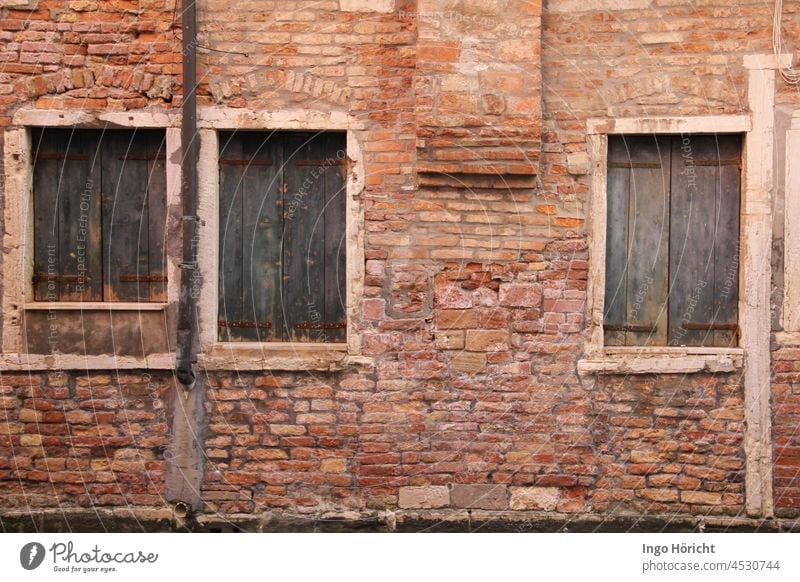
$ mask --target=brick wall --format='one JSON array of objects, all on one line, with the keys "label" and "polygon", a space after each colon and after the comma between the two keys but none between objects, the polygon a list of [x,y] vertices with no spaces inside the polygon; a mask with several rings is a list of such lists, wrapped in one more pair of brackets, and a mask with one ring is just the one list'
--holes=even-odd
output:
[{"label": "brick wall", "polygon": [[118,374],[3,373],[0,382],[0,495],[4,510],[30,510],[36,508],[163,506],[165,456],[169,454],[171,417],[170,390],[173,380],[169,375]]},{"label": "brick wall", "polygon": [[[375,364],[336,372],[215,372],[208,375],[206,465],[202,494],[208,513],[225,515],[271,511],[318,516],[330,511],[445,508],[540,510],[564,513],[738,515],[744,511],[742,374],[579,377],[575,367],[584,350],[588,257],[585,209],[589,183],[585,128],[587,117],[746,113],[747,78],[741,55],[771,52],[770,11],[761,1],[651,2],[651,8],[610,12],[568,2],[494,2],[397,1],[394,12],[344,12],[335,0],[237,4],[211,0],[200,3],[200,43],[226,52],[200,51],[201,105],[272,110],[295,108],[348,112],[364,123],[357,136],[365,153],[365,289],[358,329],[362,350]],[[163,476],[175,383],[170,374],[33,373],[3,373],[0,428],[0,497],[3,508],[46,507],[165,506]],[[171,108],[180,104],[180,30],[173,25],[174,1],[107,2],[40,0],[35,10],[3,9],[0,24],[0,125],[8,126],[17,107],[114,109]],[[798,516],[798,389],[794,380],[795,348],[777,346],[774,356],[775,499],[780,515]],[[788,107],[800,102],[796,92],[779,85],[778,102]],[[787,20],[800,6],[786,1]],[[787,33],[798,39],[796,24],[787,22]]]},{"label": "brick wall", "polygon": [[176,103],[176,92],[180,94],[179,74],[181,66],[180,43],[173,21],[173,2],[154,0],[101,2],[93,1],[41,0],[32,4],[36,9],[5,9],[0,25],[1,62],[0,77],[4,90],[0,98],[0,123],[8,125],[11,113],[19,106],[32,104],[40,108],[66,108],[127,110],[151,106],[173,107]]},{"label": "brick wall", "polygon": [[676,375],[612,379],[598,383],[595,400],[597,414],[592,425],[598,454],[601,458],[602,476],[592,497],[595,510],[607,512],[723,514],[734,515],[740,513],[744,501],[743,400],[741,377],[733,374],[692,377]]},{"label": "brick wall", "polygon": [[796,516],[800,510],[800,428],[800,345],[783,345],[773,351],[772,382],[774,451],[774,488],[776,514],[786,516]]}]

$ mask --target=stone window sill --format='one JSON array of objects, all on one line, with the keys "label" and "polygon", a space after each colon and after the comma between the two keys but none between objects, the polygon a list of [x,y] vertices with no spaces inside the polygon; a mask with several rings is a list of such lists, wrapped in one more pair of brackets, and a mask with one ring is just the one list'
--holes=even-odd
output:
[{"label": "stone window sill", "polygon": [[162,311],[169,305],[166,303],[156,302],[44,302],[29,302],[24,304],[24,310],[29,311]]},{"label": "stone window sill", "polygon": [[50,371],[54,372],[72,370],[94,371],[131,369],[138,370],[169,370],[175,368],[175,354],[155,354],[142,358],[130,356],[65,354],[43,354],[5,353],[0,360],[0,370],[7,372],[22,371]]},{"label": "stone window sill", "polygon": [[594,357],[578,360],[578,373],[583,376],[596,375],[663,374],[716,373],[735,372],[743,367],[744,350],[739,348],[647,348],[629,347],[625,348],[604,348],[601,353]]},{"label": "stone window sill", "polygon": [[271,343],[244,342],[240,343],[215,343],[209,350],[198,355],[198,363],[201,368],[207,370],[265,370],[288,371],[334,371],[353,366],[373,366],[373,359],[349,354],[347,343]]}]

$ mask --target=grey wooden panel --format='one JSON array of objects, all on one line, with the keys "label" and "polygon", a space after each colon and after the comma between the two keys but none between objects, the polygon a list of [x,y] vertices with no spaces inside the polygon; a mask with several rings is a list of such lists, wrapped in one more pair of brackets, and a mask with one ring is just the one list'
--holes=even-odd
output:
[{"label": "grey wooden panel", "polygon": [[[622,167],[609,167],[607,178],[607,211],[604,319],[604,340],[606,345],[625,345],[625,332],[623,327],[626,322],[627,292],[628,215],[630,184],[630,169]],[[622,161],[628,157],[626,145],[621,136],[610,136],[608,144],[609,152],[609,160]]]},{"label": "grey wooden panel", "polygon": [[[344,321],[345,254],[344,250],[345,212],[343,154],[337,159],[337,151],[344,152],[345,134],[294,132],[271,134],[264,132],[221,133],[220,174],[220,319],[229,322],[218,329],[222,341],[341,341],[346,331],[338,326]],[[264,322],[273,324],[265,329]]]},{"label": "grey wooden panel", "polygon": [[[346,157],[346,147],[345,136],[340,133],[330,133],[326,135],[327,144],[326,149],[336,162],[325,167],[325,208],[323,217],[324,233],[324,272],[323,279],[325,283],[323,320],[326,324],[335,325],[346,324],[346,250],[347,246],[346,233],[346,168],[344,164]],[[346,338],[346,327],[331,327],[323,330],[316,341],[344,342]]]},{"label": "grey wooden panel", "polygon": [[33,180],[34,234],[34,283],[34,296],[36,301],[58,301],[60,296],[60,284],[51,276],[60,274],[59,232],[60,218],[58,208],[59,177],[64,170],[65,162],[36,154],[60,155],[65,153],[69,136],[33,129],[32,136],[34,167]]},{"label": "grey wooden panel", "polygon": [[24,352],[32,354],[49,354],[53,353],[91,355],[115,355],[141,358],[151,354],[162,354],[170,351],[169,337],[175,325],[161,311],[143,311],[137,312],[97,310],[59,311],[56,319],[50,318],[47,311],[26,311],[24,315]]},{"label": "grey wooden panel", "polygon": [[665,345],[667,336],[668,261],[669,243],[669,185],[670,159],[669,138],[642,137],[633,141],[632,159],[642,165],[655,167],[632,167],[631,174],[628,226],[629,239],[626,320],[628,328],[626,339],[626,345]]},{"label": "grey wooden panel", "polygon": [[[34,132],[35,153],[34,172],[34,272],[40,275],[48,273],[48,261],[57,255],[57,274],[45,278],[44,289],[39,281],[36,285],[35,298],[40,299],[67,301],[96,301],[102,299],[101,291],[100,204],[98,195],[100,186],[99,160],[95,157],[98,133],[93,131],[49,129]],[[51,294],[57,286],[56,298]]]},{"label": "grey wooden panel", "polygon": [[104,132],[102,139],[103,172],[102,185],[104,269],[104,298],[109,301],[148,301],[150,296],[149,267],[149,230],[146,211],[148,194],[147,186],[149,177],[146,138],[144,132]]},{"label": "grey wooden panel", "polygon": [[606,277],[605,340],[608,345],[630,345],[663,344],[666,340],[667,323],[669,212],[669,138],[648,136],[611,136],[609,140],[608,171],[608,215]]},{"label": "grey wooden panel", "polygon": [[148,299],[152,301],[167,301],[166,232],[167,206],[166,185],[166,135],[163,131],[148,133],[147,150],[148,162],[147,205],[146,210],[147,224],[149,272],[154,277],[162,276],[165,280],[159,281],[154,280],[150,284],[150,291]]},{"label": "grey wooden panel", "polygon": [[249,328],[252,341],[281,341],[282,318],[280,298],[281,276],[281,249],[282,199],[280,172],[280,158],[282,151],[279,141],[266,133],[250,133],[244,135],[244,158],[251,163],[246,166],[243,187],[243,311],[244,318],[255,323],[257,327]]},{"label": "grey wooden panel", "polygon": [[313,160],[323,160],[326,154],[325,143],[321,135],[306,133],[287,134],[284,147],[284,177],[285,183],[284,208],[283,287],[282,299],[284,318],[284,327],[290,341],[313,341],[311,325],[319,325],[324,315],[324,170],[319,166],[309,164]]},{"label": "grey wooden panel", "polygon": [[[233,322],[242,320],[242,251],[243,247],[242,224],[243,201],[242,194],[242,180],[244,172],[244,166],[221,164],[219,170],[220,179],[219,198],[219,296],[218,319]],[[242,140],[231,134],[220,135],[220,158],[242,159]],[[246,335],[242,336],[242,328],[221,325],[218,329],[219,341],[231,341],[248,339]]]},{"label": "grey wooden panel", "polygon": [[[715,240],[716,267],[714,285],[715,323],[730,326],[738,324],[738,285],[740,258],[739,218],[741,181],[739,167],[727,165],[720,168],[720,188],[718,202],[718,235]],[[739,340],[735,330],[716,330],[713,345],[722,346],[736,346]],[[740,149],[740,140],[736,140],[737,151]]]},{"label": "grey wooden panel", "polygon": [[[735,305],[728,300],[724,308],[726,321],[719,321],[721,302],[718,280],[732,260],[738,238],[738,152],[736,147],[731,151],[730,140],[738,137],[704,135],[673,137],[673,184],[672,227],[670,269],[671,288],[670,305],[670,343],[674,345],[728,345],[733,341],[735,330],[716,330],[717,327],[735,324]],[[726,174],[726,200],[722,199],[722,174]],[[730,179],[734,181],[735,196],[731,196]]]}]

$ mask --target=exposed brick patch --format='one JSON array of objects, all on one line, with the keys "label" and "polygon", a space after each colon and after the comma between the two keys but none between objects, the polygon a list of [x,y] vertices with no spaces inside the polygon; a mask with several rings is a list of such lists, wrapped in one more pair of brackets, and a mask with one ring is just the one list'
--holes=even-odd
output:
[{"label": "exposed brick patch", "polygon": [[788,346],[772,352],[773,358],[772,398],[773,402],[774,476],[773,481],[776,512],[779,516],[792,517],[800,516],[800,432],[798,428],[800,424],[800,347]]},{"label": "exposed brick patch", "polygon": [[744,494],[743,410],[741,377],[733,374],[720,374],[712,376],[693,376],[689,378],[677,375],[599,380],[595,399],[597,413],[592,428],[601,465],[596,489],[591,494],[592,507],[600,511],[634,511],[643,513],[678,512],[735,515],[741,512]]},{"label": "exposed brick patch", "polygon": [[165,457],[168,453],[171,410],[167,409],[167,394],[171,387],[171,377],[162,375],[123,374],[119,375],[95,374],[73,377],[66,374],[4,374],[0,378],[0,405],[6,418],[0,425],[0,494],[5,508],[129,506],[145,507],[163,505]]}]

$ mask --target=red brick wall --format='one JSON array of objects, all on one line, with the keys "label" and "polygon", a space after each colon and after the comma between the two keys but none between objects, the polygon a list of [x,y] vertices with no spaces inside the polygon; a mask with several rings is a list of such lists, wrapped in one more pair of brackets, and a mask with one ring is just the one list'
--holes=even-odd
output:
[{"label": "red brick wall", "polygon": [[[589,177],[572,162],[586,152],[585,119],[604,116],[699,115],[745,113],[747,80],[741,55],[771,52],[771,10],[760,1],[671,5],[642,10],[554,13],[546,2],[540,23],[538,2],[525,3],[530,14],[499,9],[456,16],[437,2],[398,2],[396,14],[339,13],[335,0],[311,3],[296,1],[264,13],[256,4],[203,3],[217,12],[200,15],[201,43],[230,52],[201,54],[201,104],[272,110],[302,108],[350,112],[365,124],[359,135],[365,154],[365,297],[358,327],[364,352],[376,365],[333,373],[273,372],[212,373],[209,377],[206,478],[201,492],[210,512],[226,514],[274,510],[319,515],[328,510],[445,507],[536,509],[565,512],[737,515],[743,510],[742,381],[739,374],[580,378],[575,369],[584,347],[587,264],[586,201]],[[4,508],[72,506],[164,506],[163,464],[169,450],[172,378],[168,373],[71,374],[2,374],[0,434],[0,502]],[[180,101],[180,31],[173,26],[174,1],[110,2],[40,0],[35,11],[3,10],[0,37],[0,125],[8,126],[17,106],[113,109],[178,106]],[[782,515],[798,515],[798,398],[792,349],[774,351],[775,500]],[[485,175],[465,185],[418,175],[418,160],[452,163],[439,171],[482,174],[498,161],[526,165],[525,182]],[[466,32],[528,42],[491,55],[485,38],[472,50]],[[787,34],[797,37],[797,2],[786,2]],[[787,106],[800,102],[797,93],[779,84],[778,101]],[[488,63],[505,74],[472,75],[472,69]],[[454,139],[477,137],[468,149],[452,148]],[[417,46],[421,26],[429,36]]]},{"label": "red brick wall", "polygon": [[796,344],[779,348],[772,352],[773,356],[772,398],[773,408],[774,462],[774,496],[777,515],[796,516],[800,510],[800,349]]},{"label": "red brick wall", "polygon": [[600,381],[594,394],[597,413],[592,427],[603,474],[592,497],[595,510],[608,512],[720,514],[735,515],[741,512],[744,500],[744,456],[743,449],[744,417],[741,378],[733,374],[694,376],[670,375],[661,377],[617,378]]},{"label": "red brick wall", "polygon": [[0,380],[0,497],[3,509],[22,510],[49,508],[128,506],[150,507],[164,505],[164,457],[168,454],[171,421],[170,390],[173,380],[169,375],[145,375],[135,372],[129,374],[3,373]]},{"label": "red brick wall", "polygon": [[22,104],[45,108],[111,109],[116,110],[136,109],[151,105],[173,107],[180,90],[179,74],[181,69],[180,38],[173,25],[173,2],[115,0],[110,2],[94,1],[38,0],[36,10],[4,9],[0,26],[0,82],[6,90],[0,97],[0,124],[7,125],[14,110]]}]

